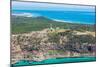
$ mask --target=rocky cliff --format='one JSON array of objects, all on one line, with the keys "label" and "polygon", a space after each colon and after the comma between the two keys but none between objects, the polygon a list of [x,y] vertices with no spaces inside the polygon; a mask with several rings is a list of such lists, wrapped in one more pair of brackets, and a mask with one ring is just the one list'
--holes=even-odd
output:
[{"label": "rocky cliff", "polygon": [[95,56],[95,34],[92,32],[82,32],[70,30],[64,30],[52,31],[48,31],[46,28],[45,30],[39,31],[33,31],[29,33],[17,34],[15,34],[11,35],[11,55],[12,61],[11,59],[12,64],[15,63],[20,60],[24,60],[41,61],[47,59],[61,57],[72,57],[89,56]]}]

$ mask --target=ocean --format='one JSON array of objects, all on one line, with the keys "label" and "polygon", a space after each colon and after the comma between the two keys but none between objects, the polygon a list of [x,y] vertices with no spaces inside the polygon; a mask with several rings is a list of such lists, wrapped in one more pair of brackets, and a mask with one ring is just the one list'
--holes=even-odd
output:
[{"label": "ocean", "polygon": [[42,16],[53,20],[57,20],[69,22],[74,23],[87,24],[95,24],[96,22],[96,13],[95,12],[81,11],[47,11],[49,10],[45,11],[47,10],[43,11],[44,10],[40,11],[28,10],[12,10],[12,14],[17,14],[15,15],[19,14],[23,15],[21,14],[28,14],[34,17],[38,16]]}]

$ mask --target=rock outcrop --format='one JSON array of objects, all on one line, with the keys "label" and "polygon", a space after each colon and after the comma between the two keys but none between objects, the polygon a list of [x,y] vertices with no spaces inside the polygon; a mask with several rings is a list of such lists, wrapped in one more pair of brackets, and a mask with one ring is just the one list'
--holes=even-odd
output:
[{"label": "rock outcrop", "polygon": [[88,56],[95,56],[95,37],[92,33],[92,35],[87,33],[85,35],[83,34],[79,35],[79,33],[73,31],[66,30],[62,32],[57,32],[59,31],[53,32],[51,32],[46,29],[42,31],[35,31],[28,33],[19,34],[15,34],[11,35],[11,60],[12,64],[18,62],[16,61],[25,60],[40,61],[51,58],[64,57],[73,57]]}]

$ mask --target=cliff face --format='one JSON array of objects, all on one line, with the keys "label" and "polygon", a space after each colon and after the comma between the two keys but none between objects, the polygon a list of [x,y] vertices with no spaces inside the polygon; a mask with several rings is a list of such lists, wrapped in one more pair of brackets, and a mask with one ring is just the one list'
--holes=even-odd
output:
[{"label": "cliff face", "polygon": [[87,56],[95,56],[95,37],[94,35],[96,34],[92,34],[92,35],[88,33],[84,32],[81,32],[86,34],[80,34],[80,36],[78,31],[65,30],[63,31],[55,31],[51,32],[46,29],[42,31],[34,31],[29,33],[19,34],[15,34],[11,36],[11,57],[12,63],[15,63],[20,60],[26,60],[41,61],[45,59],[53,58],[62,57],[72,57]]}]

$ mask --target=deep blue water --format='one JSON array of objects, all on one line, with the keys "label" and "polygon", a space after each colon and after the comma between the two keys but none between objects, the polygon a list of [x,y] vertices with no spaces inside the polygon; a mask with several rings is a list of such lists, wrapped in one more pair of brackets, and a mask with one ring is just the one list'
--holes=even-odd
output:
[{"label": "deep blue water", "polygon": [[95,24],[96,22],[96,16],[95,12],[91,12],[77,11],[40,11],[26,10],[12,10],[12,13],[16,14],[25,13],[32,13],[30,14],[37,15],[35,14],[42,16],[52,19],[60,20],[64,21],[68,21],[74,23],[88,24]]}]

